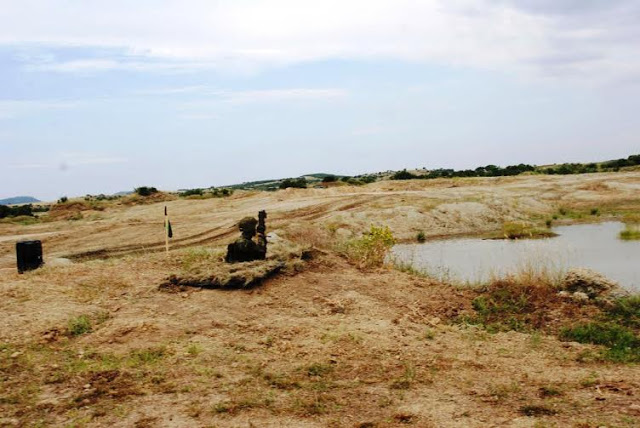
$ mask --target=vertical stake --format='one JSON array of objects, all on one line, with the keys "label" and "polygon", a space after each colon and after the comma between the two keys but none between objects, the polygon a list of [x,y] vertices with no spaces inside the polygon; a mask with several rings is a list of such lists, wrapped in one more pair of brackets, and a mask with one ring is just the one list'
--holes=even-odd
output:
[{"label": "vertical stake", "polygon": [[165,246],[166,254],[168,257],[169,253],[169,219],[167,211],[167,207],[165,205],[164,209],[165,217]]}]

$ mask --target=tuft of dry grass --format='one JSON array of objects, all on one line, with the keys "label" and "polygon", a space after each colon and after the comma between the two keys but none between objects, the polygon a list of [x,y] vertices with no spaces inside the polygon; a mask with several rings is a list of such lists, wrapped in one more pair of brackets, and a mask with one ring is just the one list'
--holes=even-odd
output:
[{"label": "tuft of dry grass", "polygon": [[532,239],[547,238],[556,236],[558,235],[547,228],[540,228],[526,222],[505,222],[502,227],[502,234],[493,238],[496,239]]}]

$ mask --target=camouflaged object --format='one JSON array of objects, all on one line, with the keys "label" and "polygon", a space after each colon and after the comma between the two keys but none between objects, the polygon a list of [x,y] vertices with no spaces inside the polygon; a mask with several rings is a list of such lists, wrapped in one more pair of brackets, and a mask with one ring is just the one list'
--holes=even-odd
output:
[{"label": "camouflaged object", "polygon": [[240,231],[254,231],[254,235],[255,233],[255,229],[258,223],[258,222],[255,218],[251,217],[245,217],[238,223]]},{"label": "camouflaged object", "polygon": [[227,254],[225,260],[228,263],[243,262],[258,260],[263,260],[266,258],[267,246],[267,241],[264,233],[259,233],[256,242],[252,239],[256,234],[256,228],[258,221],[252,217],[244,217],[239,223],[239,228],[242,232],[242,236],[234,242],[228,245]]}]

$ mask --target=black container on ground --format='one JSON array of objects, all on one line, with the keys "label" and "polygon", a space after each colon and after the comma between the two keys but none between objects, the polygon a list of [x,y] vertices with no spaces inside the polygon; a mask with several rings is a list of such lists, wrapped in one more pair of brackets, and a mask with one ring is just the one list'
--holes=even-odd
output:
[{"label": "black container on ground", "polygon": [[43,264],[42,249],[41,241],[37,240],[32,241],[22,241],[16,243],[16,251],[18,272],[21,274],[26,271],[39,268]]}]

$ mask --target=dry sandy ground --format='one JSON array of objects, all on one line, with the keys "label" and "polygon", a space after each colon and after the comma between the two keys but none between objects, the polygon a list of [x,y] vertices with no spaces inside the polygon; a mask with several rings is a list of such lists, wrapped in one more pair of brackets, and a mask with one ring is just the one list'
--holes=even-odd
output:
[{"label": "dry sandy ground", "polygon": [[[395,426],[446,427],[640,426],[640,367],[599,362],[589,358],[593,346],[559,342],[554,336],[511,332],[491,334],[475,327],[452,323],[457,315],[471,311],[469,292],[389,269],[361,272],[331,252],[308,262],[303,272],[282,275],[251,291],[193,290],[171,294],[157,289],[160,283],[205,248],[221,247],[235,236],[234,223],[243,216],[267,208],[269,229],[295,240],[347,239],[374,224],[388,224],[399,238],[411,239],[419,229],[431,236],[496,230],[503,221],[518,219],[545,219],[562,205],[578,211],[598,207],[605,214],[636,209],[640,203],[640,173],[552,177],[528,177],[375,183],[361,188],[346,187],[235,195],[229,199],[168,201],[176,238],[169,259],[162,252],[162,204],[112,208],[85,214],[85,219],[20,226],[0,223],[0,311],[0,426],[277,427],[384,427]],[[46,259],[67,258],[75,263],[55,263],[21,276],[14,272],[13,244],[20,234],[43,238]],[[77,336],[67,335],[68,321],[85,314],[91,322],[91,331]]]},{"label": "dry sandy ground", "polygon": [[402,182],[384,181],[361,187],[348,186],[326,189],[289,189],[285,191],[254,193],[239,192],[229,199],[179,200],[147,205],[110,207],[103,211],[84,212],[84,219],[77,221],[59,221],[26,226],[0,224],[0,268],[14,267],[14,242],[22,238],[42,238],[49,258],[94,258],[164,250],[163,205],[168,207],[175,236],[172,242],[173,248],[218,244],[232,240],[236,233],[235,225],[242,216],[256,215],[258,210],[265,209],[269,212],[269,229],[278,232],[313,226],[345,239],[367,230],[371,224],[388,225],[400,240],[414,239],[418,231],[423,231],[428,236],[480,233],[499,229],[504,221],[547,217],[561,206],[583,209],[598,208],[605,214],[610,207],[621,210],[638,208],[640,195],[640,171],[627,173],[591,174],[571,176],[531,176],[459,179],[417,180]]}]

